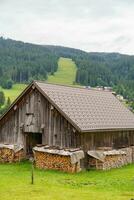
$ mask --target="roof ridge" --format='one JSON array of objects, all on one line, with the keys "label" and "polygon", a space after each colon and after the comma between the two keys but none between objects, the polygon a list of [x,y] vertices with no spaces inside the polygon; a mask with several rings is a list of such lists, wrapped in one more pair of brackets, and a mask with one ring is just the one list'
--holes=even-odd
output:
[{"label": "roof ridge", "polygon": [[84,85],[83,87],[78,85],[76,88],[74,85],[67,85],[56,83],[52,84],[54,83],[49,83],[45,81],[37,80],[33,80],[33,83],[37,83],[35,82],[40,83],[51,85],[58,86],[60,86],[70,88],[79,89],[89,91],[93,90],[91,91],[102,92],[113,93],[113,91],[103,90],[99,90],[92,87],[90,89],[84,88]]}]

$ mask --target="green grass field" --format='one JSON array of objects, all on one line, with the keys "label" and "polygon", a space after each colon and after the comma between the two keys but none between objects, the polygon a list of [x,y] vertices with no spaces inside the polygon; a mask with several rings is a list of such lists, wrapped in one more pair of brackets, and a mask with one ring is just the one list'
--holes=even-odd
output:
[{"label": "green grass field", "polygon": [[56,83],[60,84],[73,85],[74,81],[75,83],[76,72],[77,68],[75,64],[71,59],[67,58],[60,58],[58,62],[58,69],[56,73],[54,75],[50,75],[48,78],[48,82],[51,83]]},{"label": "green grass field", "polygon": [[13,89],[4,89],[0,88],[0,91],[1,89],[4,93],[7,100],[8,96],[11,100],[11,101],[15,100],[16,97],[25,89],[26,85],[24,84],[14,84],[12,88]]},{"label": "green grass field", "polygon": [[29,163],[26,162],[18,164],[0,164],[0,199],[3,200],[69,200],[67,199],[74,200],[131,200],[134,196],[134,165],[129,165],[120,169],[116,169],[109,171],[105,172],[101,171],[91,171],[83,172],[76,174],[69,174],[61,172],[55,171],[50,171],[36,170],[34,171],[35,177],[35,181],[34,185],[31,185],[30,182],[31,167]]}]

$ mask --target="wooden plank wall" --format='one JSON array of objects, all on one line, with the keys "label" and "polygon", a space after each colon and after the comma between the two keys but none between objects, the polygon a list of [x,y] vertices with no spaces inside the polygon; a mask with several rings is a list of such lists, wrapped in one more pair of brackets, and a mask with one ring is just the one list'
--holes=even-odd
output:
[{"label": "wooden plank wall", "polygon": [[110,147],[114,149],[116,149],[130,146],[134,146],[134,131],[117,131],[113,132],[103,132],[91,133],[87,133],[81,134],[81,145],[85,150],[86,151],[90,150],[94,150],[98,148],[99,147]]},{"label": "wooden plank wall", "polygon": [[20,102],[15,105],[14,109],[11,110],[3,119],[0,123],[0,143],[4,143],[15,144],[17,143],[26,145],[25,144],[25,133],[42,133],[42,140],[43,144],[53,145],[63,147],[77,147],[80,142],[80,135],[75,132],[73,127],[72,126],[44,97],[39,91],[30,89],[32,90],[22,98]]}]

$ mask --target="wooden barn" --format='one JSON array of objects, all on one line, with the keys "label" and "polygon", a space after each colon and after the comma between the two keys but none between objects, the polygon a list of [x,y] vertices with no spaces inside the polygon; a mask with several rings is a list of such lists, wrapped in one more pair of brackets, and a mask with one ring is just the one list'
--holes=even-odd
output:
[{"label": "wooden barn", "polygon": [[80,148],[85,152],[100,150],[108,150],[126,148],[130,147],[134,145],[134,114],[125,107],[111,92],[98,90],[78,88],[67,86],[48,84],[41,82],[35,81],[30,84],[14,102],[7,111],[0,119],[0,144],[15,144],[24,146],[25,154],[30,154],[32,150],[37,144],[41,144],[63,148]]}]

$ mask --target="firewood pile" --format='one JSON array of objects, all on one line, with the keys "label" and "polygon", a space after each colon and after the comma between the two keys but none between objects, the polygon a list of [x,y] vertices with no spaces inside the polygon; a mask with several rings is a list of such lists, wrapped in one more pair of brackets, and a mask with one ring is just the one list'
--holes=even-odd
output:
[{"label": "firewood pile", "polygon": [[84,158],[84,153],[82,150],[78,149],[60,149],[52,147],[48,147],[49,146],[45,147],[36,147],[33,149],[35,162],[36,167],[42,169],[51,169],[65,171],[63,172],[68,172],[72,173],[81,171],[80,160]]},{"label": "firewood pile", "polygon": [[132,147],[128,148],[125,148],[117,150],[103,151],[88,151],[89,159],[88,164],[89,162],[89,167],[92,168],[106,170],[108,170],[112,168],[118,168],[129,163],[132,163],[133,152]]},{"label": "firewood pile", "polygon": [[124,160],[125,155],[112,155],[110,156],[106,156],[104,160],[102,161],[98,159],[90,157],[89,160],[89,164],[91,168],[106,170],[108,170],[114,168],[118,168],[124,165],[125,165]]},{"label": "firewood pile", "polygon": [[0,163],[6,163],[8,162],[9,163],[22,161],[20,160],[24,159],[24,151],[22,146],[18,145],[1,144],[0,144]]}]

